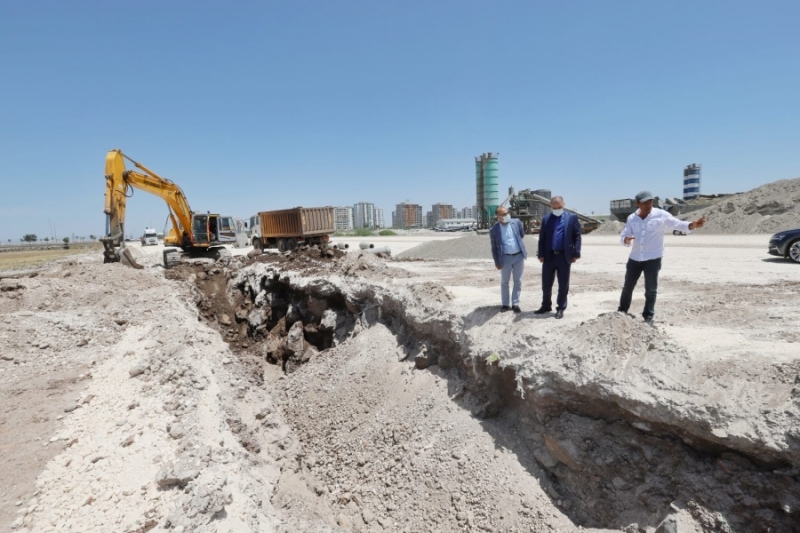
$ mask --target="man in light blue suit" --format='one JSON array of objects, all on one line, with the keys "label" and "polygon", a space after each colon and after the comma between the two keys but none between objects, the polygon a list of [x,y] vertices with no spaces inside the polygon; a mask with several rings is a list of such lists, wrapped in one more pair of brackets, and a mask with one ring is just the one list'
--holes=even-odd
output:
[{"label": "man in light blue suit", "polygon": [[[489,231],[492,254],[496,268],[501,271],[501,312],[511,309],[516,313],[520,313],[519,300],[521,292],[522,277],[524,270],[524,262],[527,257],[527,251],[523,241],[525,233],[523,225],[520,220],[511,218],[506,208],[501,206],[496,209],[496,217],[498,221]],[[509,282],[513,275],[513,289],[509,299]]]},{"label": "man in light blue suit", "polygon": [[542,264],[542,284],[543,298],[541,307],[533,313],[538,314],[549,313],[552,309],[552,289],[556,276],[559,284],[555,319],[562,319],[567,305],[571,265],[581,257],[581,226],[577,215],[564,210],[564,202],[562,196],[554,196],[551,201],[551,212],[544,216],[542,220],[539,236],[537,256]]}]

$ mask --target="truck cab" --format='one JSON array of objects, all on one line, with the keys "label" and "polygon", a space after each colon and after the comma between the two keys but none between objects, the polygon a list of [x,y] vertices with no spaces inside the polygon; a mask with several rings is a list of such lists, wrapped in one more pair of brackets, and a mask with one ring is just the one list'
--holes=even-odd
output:
[{"label": "truck cab", "polygon": [[148,228],[144,230],[144,233],[141,240],[142,246],[156,245],[157,246],[159,242],[156,230]]},{"label": "truck cab", "polygon": [[250,244],[257,248],[260,248],[263,241],[261,239],[261,223],[259,215],[252,215],[249,220],[247,235],[249,244]]}]

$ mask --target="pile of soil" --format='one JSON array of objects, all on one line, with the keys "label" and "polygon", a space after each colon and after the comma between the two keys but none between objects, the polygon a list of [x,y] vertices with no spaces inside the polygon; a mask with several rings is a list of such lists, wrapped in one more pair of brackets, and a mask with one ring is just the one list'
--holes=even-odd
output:
[{"label": "pile of soil", "polygon": [[704,233],[729,234],[748,234],[773,233],[800,227],[800,177],[769,183],[744,193],[732,196],[712,206],[678,217],[685,220],[693,220],[706,215],[707,222],[704,228]]},{"label": "pile of soil", "polygon": [[[464,259],[492,259],[489,234],[481,235],[471,233],[461,237],[445,240],[440,240],[424,243],[398,254],[398,259],[437,259],[441,260]],[[529,251],[536,241],[535,237],[527,236],[526,241]]]},{"label": "pile of soil", "polygon": [[625,223],[620,221],[614,220],[606,220],[595,230],[590,234],[595,235],[619,235],[625,227]]}]

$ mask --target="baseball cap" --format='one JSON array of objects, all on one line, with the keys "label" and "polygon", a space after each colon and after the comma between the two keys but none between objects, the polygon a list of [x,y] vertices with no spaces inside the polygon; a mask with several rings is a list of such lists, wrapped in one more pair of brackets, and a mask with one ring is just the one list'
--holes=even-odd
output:
[{"label": "baseball cap", "polygon": [[642,191],[637,194],[635,198],[636,202],[640,202],[640,203],[648,201],[654,199],[654,198],[653,194],[649,191]]}]

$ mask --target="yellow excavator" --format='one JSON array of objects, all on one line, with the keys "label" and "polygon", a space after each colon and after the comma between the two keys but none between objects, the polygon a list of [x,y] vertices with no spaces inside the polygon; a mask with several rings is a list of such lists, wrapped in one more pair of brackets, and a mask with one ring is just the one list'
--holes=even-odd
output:
[{"label": "yellow excavator", "polygon": [[[133,189],[138,189],[160,197],[166,201],[172,228],[164,238],[165,249],[164,254],[164,265],[168,268],[180,262],[183,252],[191,257],[230,258],[231,254],[223,245],[236,243],[236,227],[232,217],[209,213],[203,214],[195,213],[191,210],[186,196],[178,185],[164,178],[125,155],[118,148],[107,152],[105,168],[106,189],[105,194],[106,236],[100,239],[104,246],[104,263],[120,262],[135,268],[142,268],[125,244],[125,219],[127,199],[133,195]],[[140,172],[125,169],[125,159],[131,162]]]}]

